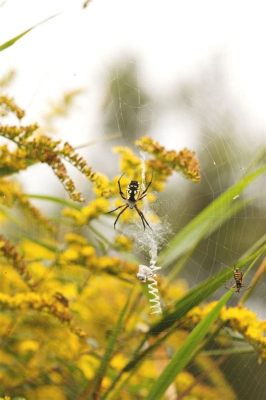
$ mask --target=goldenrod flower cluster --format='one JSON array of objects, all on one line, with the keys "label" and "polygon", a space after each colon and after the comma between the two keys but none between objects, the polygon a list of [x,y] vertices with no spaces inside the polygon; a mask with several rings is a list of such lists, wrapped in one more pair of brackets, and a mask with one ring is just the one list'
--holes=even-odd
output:
[{"label": "goldenrod flower cluster", "polygon": [[[101,255],[103,256],[97,255],[95,248],[83,237],[79,235],[75,234],[69,234],[64,238],[68,244],[66,249],[62,251],[58,258],[58,263],[64,265],[69,263],[83,266],[87,268],[91,272],[97,273],[102,272],[106,272],[112,274],[119,275],[123,275],[129,277],[136,274],[137,270],[136,264],[121,260],[121,257]],[[119,241],[123,243],[125,247],[129,245],[129,241],[123,237],[119,237]]]},{"label": "goldenrod flower cluster", "polygon": [[200,180],[200,176],[199,163],[196,157],[195,153],[186,148],[178,152],[173,150],[169,151],[167,150],[157,142],[149,137],[143,137],[136,142],[137,146],[143,150],[155,156],[157,160],[161,161],[163,169],[167,167],[173,170],[177,171],[181,171],[185,176],[193,181],[197,182]]},{"label": "goldenrod flower cluster", "polygon": [[[0,135],[12,141],[17,144],[19,150],[11,151],[8,158],[8,150],[5,145],[0,149],[3,154],[2,168],[5,168],[7,173],[13,173],[25,168],[37,162],[47,163],[52,168],[55,174],[61,182],[73,201],[83,201],[83,197],[76,189],[73,181],[68,174],[67,170],[62,160],[66,160],[74,166],[91,181],[98,182],[96,175],[81,156],[77,154],[73,147],[69,143],[53,140],[41,132],[41,130],[37,124],[13,126],[0,124]],[[12,112],[16,114],[17,118],[21,119],[24,115],[24,111],[19,108],[12,99],[6,96],[0,96],[0,106],[5,107],[5,112]]]},{"label": "goldenrod flower cluster", "polygon": [[87,224],[93,219],[98,217],[102,214],[106,213],[108,211],[109,203],[105,198],[98,198],[94,200],[93,200],[84,207],[83,207],[78,210],[79,209],[69,208],[65,208],[63,211],[63,215],[66,217],[70,218],[78,225],[83,225]]},{"label": "goldenrod flower cluster", "polygon": [[13,309],[19,309],[23,310],[28,309],[32,309],[38,311],[44,311],[49,312],[63,322],[69,322],[71,318],[67,308],[62,303],[62,301],[58,300],[57,295],[53,296],[45,294],[41,294],[33,292],[27,292],[23,293],[19,293],[13,296],[8,295],[0,292],[0,302],[1,306],[6,308]]},{"label": "goldenrod flower cluster", "polygon": [[0,96],[0,116],[4,116],[8,114],[10,112],[14,113],[18,119],[22,119],[24,117],[25,113],[21,108],[17,106],[13,99],[7,96]]},{"label": "goldenrod flower cluster", "polygon": [[123,173],[127,173],[132,179],[137,179],[140,172],[141,161],[139,157],[135,155],[133,151],[130,148],[122,146],[115,146],[114,151],[120,155],[120,168]]},{"label": "goldenrod flower cluster", "polygon": [[25,149],[21,148],[16,149],[13,151],[10,150],[7,145],[1,145],[0,148],[1,165],[0,166],[1,175],[9,175],[14,173],[20,170],[26,169],[29,165],[29,161],[25,158],[27,157],[27,153]]},{"label": "goldenrod flower cluster", "polygon": [[127,237],[128,236],[122,235],[116,235],[114,239],[114,242],[117,249],[127,251],[131,251],[133,246],[132,240]]},{"label": "goldenrod flower cluster", "polygon": [[23,258],[18,252],[15,246],[7,239],[2,235],[0,235],[0,253],[2,253],[7,260],[10,261],[15,269],[29,287],[33,287],[33,280],[28,270],[25,262]]},{"label": "goldenrod flower cluster", "polygon": [[[226,324],[227,326],[241,334],[258,352],[261,359],[266,359],[266,321],[258,320],[256,313],[244,307],[224,307],[221,312],[220,316],[220,320]],[[204,306],[199,306],[192,309],[187,315],[185,319],[192,322],[194,326],[209,313],[213,309],[217,302],[212,302]]]},{"label": "goldenrod flower cluster", "polygon": [[178,395],[182,395],[184,393],[188,392],[188,395],[183,398],[188,399],[193,399],[198,400],[202,399],[207,400],[216,400],[220,398],[221,392],[220,394],[219,388],[213,387],[198,381],[190,372],[185,371],[179,374],[178,373],[175,383]]},{"label": "goldenrod flower cluster", "polygon": [[256,313],[246,308],[241,306],[242,307],[237,307],[223,308],[220,318],[232,329],[237,331],[244,336],[247,341],[257,350],[259,354],[261,359],[266,360],[266,321],[259,320]]},{"label": "goldenrod flower cluster", "polygon": [[42,214],[39,209],[32,204],[27,196],[22,192],[20,187],[15,181],[2,178],[0,181],[0,204],[10,208],[14,207],[21,211],[21,216],[25,217],[34,218],[34,220],[39,222],[40,229],[44,229],[50,232],[54,232],[55,228],[51,221]]}]

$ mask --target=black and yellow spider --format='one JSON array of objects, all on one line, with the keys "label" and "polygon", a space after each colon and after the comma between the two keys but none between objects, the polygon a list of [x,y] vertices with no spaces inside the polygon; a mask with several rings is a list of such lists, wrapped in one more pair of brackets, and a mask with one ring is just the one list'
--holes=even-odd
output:
[{"label": "black and yellow spider", "polygon": [[140,191],[139,186],[140,186],[138,181],[132,180],[129,184],[127,188],[127,198],[125,195],[122,190],[120,182],[124,174],[122,174],[119,179],[118,181],[119,193],[123,200],[125,200],[126,204],[120,206],[112,210],[107,213],[111,213],[121,208],[123,208],[119,213],[114,223],[114,229],[115,227],[117,222],[122,213],[128,208],[133,209],[135,208],[141,219],[145,231],[145,224],[151,229],[153,228],[151,228],[142,211],[138,208],[136,203],[141,200],[147,195],[147,191],[150,186],[152,182],[152,178],[151,180],[148,184],[143,192],[141,194]]}]

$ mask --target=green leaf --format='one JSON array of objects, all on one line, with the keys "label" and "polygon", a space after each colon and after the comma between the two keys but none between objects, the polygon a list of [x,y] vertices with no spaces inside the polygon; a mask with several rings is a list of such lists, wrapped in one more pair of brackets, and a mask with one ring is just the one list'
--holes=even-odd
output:
[{"label": "green leaf", "polygon": [[155,335],[168,328],[181,318],[191,309],[200,303],[205,300],[227,281],[231,279],[233,274],[233,267],[244,268],[248,264],[254,262],[266,252],[266,235],[265,235],[257,241],[240,259],[236,264],[210,277],[191,290],[182,298],[176,302],[174,309],[171,313],[166,314],[163,318],[150,329],[150,334]]},{"label": "green leaf", "polygon": [[38,26],[57,16],[60,14],[56,14],[54,15],[49,17],[42,21],[38,23],[14,37],[1,45],[0,46],[0,51],[2,51],[6,49],[14,44],[20,39],[28,33],[34,29]]},{"label": "green leaf", "polygon": [[[180,256],[184,255],[192,249],[204,238],[208,236],[213,232],[239,209],[235,204],[239,201],[236,199],[247,186],[258,177],[266,171],[266,164],[264,166],[244,177],[238,182],[222,194],[209,205],[181,230],[176,235],[159,255],[158,264],[164,268],[168,267],[178,260]],[[170,277],[174,277],[176,275],[174,267]]]},{"label": "green leaf", "polygon": [[225,305],[232,295],[232,291],[228,291],[230,292],[225,293],[221,299],[216,305],[210,313],[197,325],[189,335],[180,349],[178,349],[169,363],[162,373],[153,385],[146,399],[147,400],[159,400],[174,380],[177,374],[185,368],[188,364],[194,357],[199,349],[200,344],[205,337],[209,331],[211,326],[218,317],[221,310],[224,305]]}]

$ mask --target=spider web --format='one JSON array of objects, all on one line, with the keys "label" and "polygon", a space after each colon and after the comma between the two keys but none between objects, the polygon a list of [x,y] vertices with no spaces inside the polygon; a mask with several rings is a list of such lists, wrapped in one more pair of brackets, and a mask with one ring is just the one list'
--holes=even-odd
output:
[{"label": "spider web", "polygon": [[[180,150],[185,145],[197,151],[201,163],[202,183],[196,186],[177,174],[171,178],[165,192],[159,194],[155,206],[156,213],[160,216],[162,223],[161,237],[169,239],[201,210],[241,176],[247,170],[249,163],[254,157],[261,144],[252,133],[245,129],[238,116],[239,110],[232,102],[223,86],[218,86],[221,76],[217,76],[217,71],[209,70],[197,79],[177,88],[175,92],[168,96],[155,96],[152,90],[144,91],[145,84],[141,69],[135,61],[122,61],[110,80],[116,89],[110,90],[109,101],[109,118],[106,111],[105,132],[119,132],[122,138],[118,144],[131,145],[139,135],[148,134],[170,149]],[[189,287],[193,287],[216,272],[233,264],[249,246],[265,232],[265,185],[255,183],[245,192],[245,196],[260,193],[259,198],[219,228],[196,248],[180,277],[187,280]],[[240,355],[228,358],[222,366],[227,380],[231,383],[239,399],[247,400],[251,399],[264,400],[266,391],[265,366],[258,366],[255,355]],[[265,318],[265,281],[262,281],[247,304],[251,309],[256,311],[260,318]],[[101,148],[104,154],[108,154],[110,162],[105,171],[112,175],[118,171],[111,164],[115,158],[110,156],[110,145],[107,149]],[[132,228],[140,238],[140,242],[144,241],[141,231],[141,221]],[[92,148],[88,153],[95,162],[98,156]],[[147,259],[147,246],[141,249],[143,257]],[[36,90],[34,101],[42,91],[42,87]],[[216,292],[212,298],[217,300],[222,292]],[[232,298],[232,305],[237,303],[237,294]],[[126,71],[121,77],[121,64]],[[113,309],[114,314],[119,314],[120,309]],[[72,123],[72,132],[76,130],[75,123]],[[86,109],[83,104],[82,109],[85,115]],[[99,169],[104,169],[100,161]],[[101,127],[100,122],[96,126]],[[136,285],[140,283],[136,279]],[[169,230],[167,223],[171,226]]]},{"label": "spider web", "polygon": [[[126,83],[120,80],[117,73],[115,80],[118,87],[114,104],[118,104],[117,112],[120,116],[117,120],[117,128],[123,137],[128,113],[135,112],[137,130],[133,131],[148,134],[170,148],[180,150],[186,143],[186,135],[190,136],[188,142],[193,144],[201,163],[202,182],[196,186],[179,176],[172,177],[165,192],[159,195],[155,205],[156,211],[163,220],[171,221],[171,229],[165,228],[163,235],[169,238],[180,229],[208,204],[246,173],[252,160],[260,150],[261,140],[252,138],[253,132],[245,130],[238,116],[239,110],[223,86],[218,86],[217,71],[215,67],[213,71],[208,70],[208,79],[201,75],[198,80],[177,89],[176,94],[169,99],[169,110],[162,105],[164,112],[158,112],[158,99],[149,98],[145,104],[141,104],[141,83],[136,71],[136,86],[132,86],[132,78],[130,88],[137,93],[138,104],[129,104],[121,94]],[[252,185],[240,198],[249,197],[262,191],[251,203],[199,244],[189,260],[179,278],[185,278],[190,287],[198,284],[203,280],[234,263],[265,231],[265,187],[260,182]],[[258,365],[256,354],[249,355],[244,354],[239,356],[232,356],[226,360],[222,367],[226,377],[234,389],[239,399],[261,399],[265,397],[266,387],[264,378],[265,366]],[[253,295],[247,302],[247,306],[256,312],[261,320],[266,318],[264,303],[265,280],[259,284]],[[140,224],[136,224],[136,233],[138,245],[142,242],[146,243],[142,247],[145,253],[147,237],[142,237],[139,233]],[[218,300],[225,288],[214,294],[210,300]],[[236,305],[238,299],[236,293],[228,305]],[[169,124],[172,125],[170,131],[177,134],[168,135]],[[123,120],[123,129],[118,121]]]}]

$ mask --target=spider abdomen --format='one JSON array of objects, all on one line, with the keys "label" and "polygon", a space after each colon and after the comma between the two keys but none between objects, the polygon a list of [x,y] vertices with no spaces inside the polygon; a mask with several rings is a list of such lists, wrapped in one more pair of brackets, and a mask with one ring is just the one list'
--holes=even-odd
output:
[{"label": "spider abdomen", "polygon": [[237,270],[235,270],[234,273],[234,278],[237,284],[238,283],[242,283],[243,275],[241,271]]},{"label": "spider abdomen", "polygon": [[136,203],[136,197],[139,192],[139,185],[138,181],[131,181],[128,186],[127,190],[128,194],[128,204],[130,208],[133,208],[134,206],[135,205],[131,206],[131,203]]},{"label": "spider abdomen", "polygon": [[235,286],[237,290],[235,291],[239,292],[243,285],[243,273],[238,269],[240,268],[236,268],[234,271],[234,274]]}]

